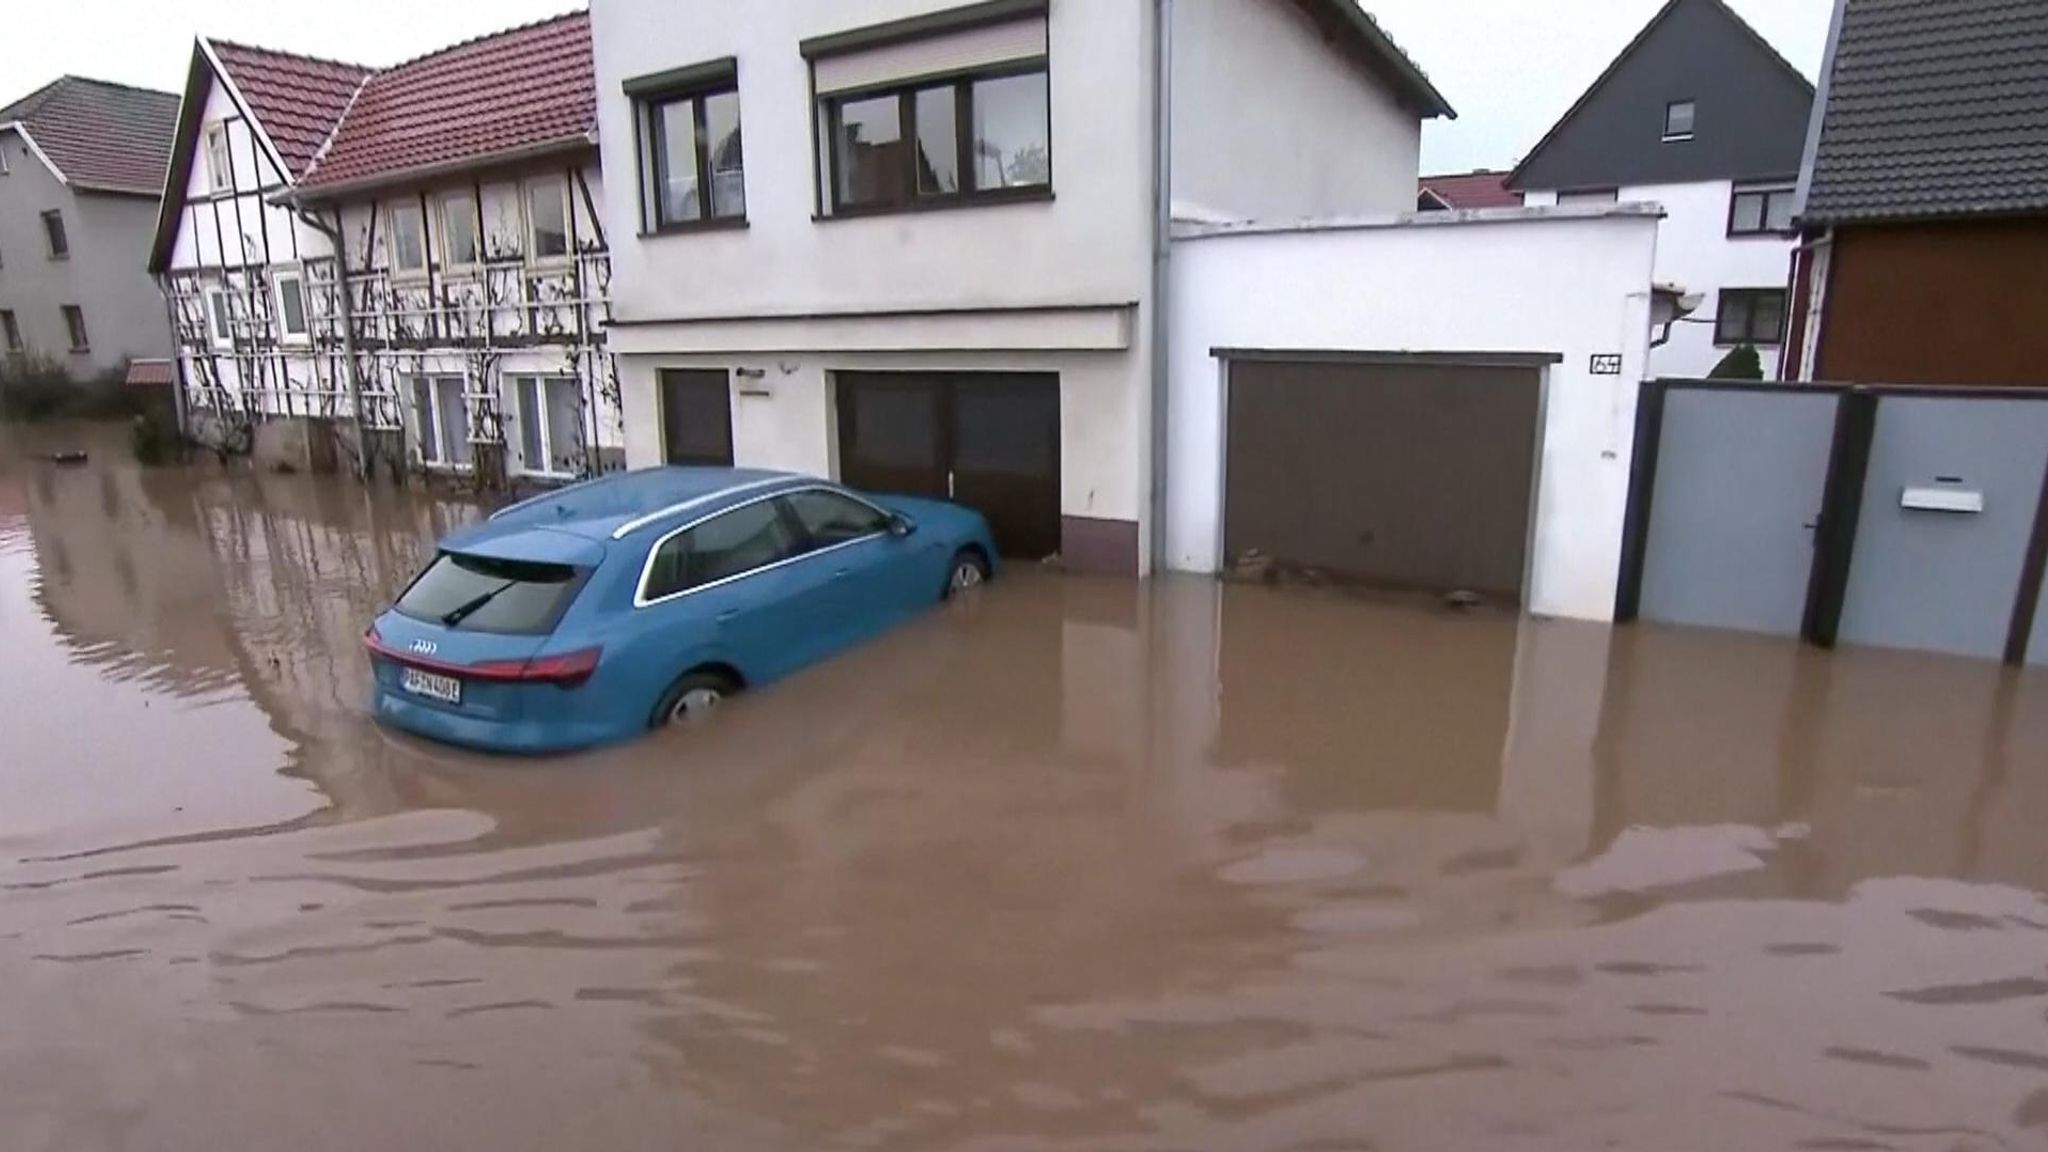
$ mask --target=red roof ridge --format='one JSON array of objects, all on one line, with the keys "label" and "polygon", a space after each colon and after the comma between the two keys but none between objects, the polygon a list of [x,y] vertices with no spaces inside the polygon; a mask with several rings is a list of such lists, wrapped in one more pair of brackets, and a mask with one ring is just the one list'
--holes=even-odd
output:
[{"label": "red roof ridge", "polygon": [[373,75],[378,69],[357,63],[278,49],[223,38],[201,35],[201,39],[211,46],[218,47],[224,46],[232,49],[358,71]]},{"label": "red roof ridge", "polygon": [[463,40],[376,70],[378,76],[386,75],[488,41],[572,19],[588,18],[588,8],[581,8],[476,35]]}]

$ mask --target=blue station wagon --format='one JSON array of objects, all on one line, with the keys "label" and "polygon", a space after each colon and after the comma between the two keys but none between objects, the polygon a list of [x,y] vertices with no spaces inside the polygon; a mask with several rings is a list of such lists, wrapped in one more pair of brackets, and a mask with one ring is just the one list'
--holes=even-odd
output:
[{"label": "blue station wagon", "polygon": [[669,467],[618,474],[523,501],[442,539],[437,556],[365,633],[374,674],[375,714],[384,722],[433,739],[492,751],[542,753],[589,747],[699,718],[732,693],[771,682],[849,647],[994,574],[996,549],[981,515],[949,503],[867,495],[815,478],[750,470]]}]

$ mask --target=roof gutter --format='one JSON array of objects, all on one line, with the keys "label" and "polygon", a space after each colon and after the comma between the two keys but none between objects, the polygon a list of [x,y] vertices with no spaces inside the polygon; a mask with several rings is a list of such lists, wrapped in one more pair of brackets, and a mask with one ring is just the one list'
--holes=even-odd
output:
[{"label": "roof gutter", "polygon": [[[597,146],[594,129],[571,137],[565,137],[502,152],[406,168],[333,183],[309,185],[303,182],[274,194],[271,201],[299,207],[328,204],[365,193],[420,183],[455,174],[472,172],[481,168],[509,165],[589,151]],[[317,179],[317,167],[307,179]]]}]

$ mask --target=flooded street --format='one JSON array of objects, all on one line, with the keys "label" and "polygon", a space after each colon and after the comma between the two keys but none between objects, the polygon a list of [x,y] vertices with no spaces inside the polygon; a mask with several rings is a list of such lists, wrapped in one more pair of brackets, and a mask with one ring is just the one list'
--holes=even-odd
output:
[{"label": "flooded street", "polygon": [[1086,580],[1025,571],[830,664],[737,702],[706,728],[570,760],[505,761],[452,752],[380,730],[369,721],[362,626],[471,506],[305,478],[133,468],[120,433],[96,432],[89,466],[58,467],[0,428],[0,1110],[7,1149],[956,1149],[1334,1152],[1350,1149],[1999,1149],[2048,1147],[2048,676],[1900,652],[1823,653],[1751,637],[1453,614],[1314,590]]}]

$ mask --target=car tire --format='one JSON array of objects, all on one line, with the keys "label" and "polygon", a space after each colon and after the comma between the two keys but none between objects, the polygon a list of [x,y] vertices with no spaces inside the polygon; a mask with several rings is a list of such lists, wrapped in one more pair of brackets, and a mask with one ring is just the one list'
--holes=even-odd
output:
[{"label": "car tire", "polygon": [[980,586],[989,580],[991,572],[988,560],[979,548],[967,547],[956,552],[949,563],[946,581],[942,593],[942,600],[949,600],[958,594]]},{"label": "car tire", "polygon": [[738,692],[738,687],[729,677],[714,671],[701,670],[691,672],[678,679],[665,693],[650,719],[650,728],[683,727],[702,722],[727,698]]}]

